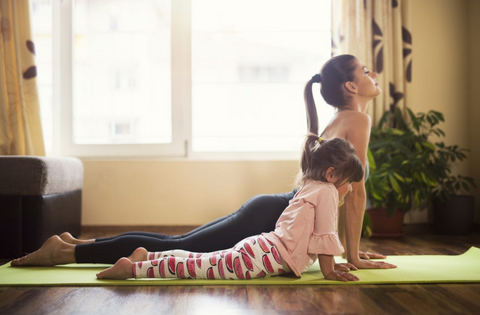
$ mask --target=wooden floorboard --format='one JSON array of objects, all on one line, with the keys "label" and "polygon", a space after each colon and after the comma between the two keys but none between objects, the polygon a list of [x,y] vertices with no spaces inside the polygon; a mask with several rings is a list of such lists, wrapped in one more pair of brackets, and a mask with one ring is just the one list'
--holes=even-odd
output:
[{"label": "wooden floorboard", "polygon": [[[412,284],[390,285],[331,286],[191,286],[157,287],[153,286],[85,287],[0,287],[0,314],[204,314],[364,314],[480,314],[480,284]],[[388,255],[461,254],[472,246],[480,247],[480,234],[478,230],[466,236],[449,236],[439,235],[426,225],[419,226],[411,225],[405,227],[405,235],[398,239],[362,239],[362,249],[381,252]],[[183,233],[192,227],[167,228],[163,227],[86,227],[82,232],[82,237],[87,238],[106,236],[133,229],[172,234]]]}]

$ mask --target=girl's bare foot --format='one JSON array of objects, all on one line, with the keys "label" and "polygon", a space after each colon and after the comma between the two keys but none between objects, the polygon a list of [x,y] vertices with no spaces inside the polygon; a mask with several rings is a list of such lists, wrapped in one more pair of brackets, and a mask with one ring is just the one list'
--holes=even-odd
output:
[{"label": "girl's bare foot", "polygon": [[133,263],[129,259],[124,257],[125,258],[120,258],[113,266],[109,268],[104,270],[96,275],[98,279],[111,279],[122,280],[130,278],[133,278],[133,273],[132,269]]},{"label": "girl's bare foot", "polygon": [[65,242],[71,244],[84,244],[91,243],[95,242],[95,239],[90,239],[84,240],[78,239],[74,237],[68,232],[63,232],[59,237]]},{"label": "girl's bare foot", "polygon": [[30,254],[25,256],[18,259],[15,259],[11,262],[11,266],[51,266],[71,263],[75,263],[75,245],[64,242],[60,237],[55,235],[51,237],[44,243],[40,249]]},{"label": "girl's bare foot", "polygon": [[146,261],[147,259],[148,252],[145,248],[141,247],[139,248],[138,248],[128,257],[127,258],[132,262]]}]

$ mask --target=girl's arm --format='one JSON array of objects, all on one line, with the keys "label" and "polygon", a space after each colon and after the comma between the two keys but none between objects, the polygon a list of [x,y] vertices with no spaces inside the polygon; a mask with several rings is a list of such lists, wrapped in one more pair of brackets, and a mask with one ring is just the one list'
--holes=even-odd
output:
[{"label": "girl's arm", "polygon": [[339,270],[335,270],[335,263],[334,259],[332,255],[328,255],[318,254],[318,258],[321,270],[325,278],[325,279],[332,280],[342,281],[346,282],[351,281],[359,281],[358,277],[348,272],[341,271]]},{"label": "girl's arm", "polygon": [[[362,226],[366,202],[366,195],[364,179],[362,181],[352,184],[353,191],[345,197],[345,225],[346,247],[346,254],[347,260],[358,268],[379,268],[383,269],[394,268],[397,266],[386,263],[361,259],[359,255],[359,246]],[[367,153],[371,127],[371,119],[367,114],[359,113],[352,122],[350,131],[345,137],[350,141],[354,147],[357,155],[365,168],[367,157]]]}]

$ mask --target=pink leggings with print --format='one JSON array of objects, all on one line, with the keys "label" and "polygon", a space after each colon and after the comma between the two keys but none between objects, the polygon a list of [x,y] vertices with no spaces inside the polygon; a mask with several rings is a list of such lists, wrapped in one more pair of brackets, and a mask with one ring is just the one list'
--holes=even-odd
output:
[{"label": "pink leggings with print", "polygon": [[263,236],[259,235],[245,239],[236,244],[232,249],[209,253],[196,253],[180,250],[176,250],[160,252],[148,252],[148,261],[134,263],[133,268],[133,274],[135,278],[182,278],[205,279],[248,279],[262,277],[279,275],[290,272],[288,265],[282,260],[274,244],[269,241]]}]

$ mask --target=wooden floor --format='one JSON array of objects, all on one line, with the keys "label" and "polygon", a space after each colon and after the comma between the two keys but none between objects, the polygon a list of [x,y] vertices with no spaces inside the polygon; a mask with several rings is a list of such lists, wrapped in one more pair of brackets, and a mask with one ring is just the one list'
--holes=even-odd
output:
[{"label": "wooden floor", "polygon": [[[480,314],[480,284],[424,284],[422,285],[370,285],[348,286],[191,286],[165,287],[145,286],[129,287],[0,287],[0,314],[173,314],[340,314]],[[430,254],[461,254],[472,246],[480,247],[480,232],[476,231],[468,236],[445,236],[437,235],[427,226],[405,226],[405,237],[397,239],[362,239],[362,249],[391,255]],[[101,233],[91,229],[83,231],[83,237],[105,236],[120,230],[105,230]],[[169,233],[181,233],[183,229],[169,229]]]}]

